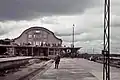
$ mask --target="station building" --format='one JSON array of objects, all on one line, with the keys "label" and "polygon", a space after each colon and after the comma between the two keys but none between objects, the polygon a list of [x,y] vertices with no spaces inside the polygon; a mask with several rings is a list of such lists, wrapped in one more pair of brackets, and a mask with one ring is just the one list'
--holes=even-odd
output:
[{"label": "station building", "polygon": [[20,47],[17,48],[16,46],[15,53],[26,55],[30,55],[31,57],[31,55],[36,56],[48,56],[52,55],[59,54],[61,50],[58,48],[62,46],[62,40],[56,37],[54,33],[51,31],[45,28],[41,27],[32,27],[28,29],[27,29],[18,37],[14,39],[14,44],[16,44]]},{"label": "station building", "polygon": [[55,47],[63,45],[62,44],[62,40],[56,37],[53,32],[45,28],[41,27],[32,27],[26,30],[18,37],[14,39],[14,42],[18,44],[19,45],[23,45],[28,44],[36,46],[36,45],[39,46],[52,46],[50,47],[57,46]]}]

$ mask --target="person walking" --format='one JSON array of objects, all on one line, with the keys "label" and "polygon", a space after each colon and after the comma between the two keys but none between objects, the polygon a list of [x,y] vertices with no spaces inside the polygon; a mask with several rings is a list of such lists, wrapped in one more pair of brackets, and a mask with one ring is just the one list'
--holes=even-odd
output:
[{"label": "person walking", "polygon": [[60,55],[58,53],[55,58],[55,69],[59,69],[58,68],[60,60]]}]

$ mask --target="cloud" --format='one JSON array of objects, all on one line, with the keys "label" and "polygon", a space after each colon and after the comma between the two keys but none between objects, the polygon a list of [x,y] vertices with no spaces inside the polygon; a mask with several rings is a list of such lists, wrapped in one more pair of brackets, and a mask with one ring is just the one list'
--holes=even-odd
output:
[{"label": "cloud", "polygon": [[113,14],[111,21],[111,27],[120,27],[120,15],[118,16]]},{"label": "cloud", "polygon": [[[1,19],[0,26],[0,38],[4,38],[8,37],[9,38],[13,38],[17,37],[26,29],[30,27],[37,26],[44,27],[54,32],[56,36],[62,39],[64,44],[70,46],[70,45],[72,41],[72,34],[73,24],[75,24],[75,46],[78,46],[83,47],[82,50],[87,52],[92,53],[93,49],[92,51],[93,47],[96,53],[101,53],[101,51],[103,48],[103,37],[104,17],[104,1],[102,0],[11,0],[9,3],[9,0],[1,0],[0,3],[0,21]],[[120,5],[120,1],[118,0],[112,0],[111,3],[111,37],[110,35],[111,41],[111,53],[116,52],[118,52],[120,48],[120,32],[119,34],[120,26],[120,10],[119,12]],[[117,51],[116,49],[117,47]]]},{"label": "cloud", "polygon": [[75,1],[71,0],[1,0],[0,3],[0,19],[1,21],[8,20],[27,20],[34,19],[41,16],[41,17],[45,16],[58,15],[67,15],[80,14],[84,12],[87,8],[94,7],[96,0],[89,0],[91,1],[85,0],[73,0]]}]

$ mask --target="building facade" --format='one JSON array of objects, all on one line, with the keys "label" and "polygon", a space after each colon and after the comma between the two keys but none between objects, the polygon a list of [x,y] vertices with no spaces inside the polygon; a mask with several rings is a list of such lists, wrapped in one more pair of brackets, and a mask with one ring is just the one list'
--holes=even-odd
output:
[{"label": "building facade", "polygon": [[52,46],[50,47],[55,46],[61,46],[62,44],[62,40],[56,37],[53,32],[45,28],[41,27],[32,27],[26,30],[18,37],[14,39],[15,43],[17,43],[19,45],[23,45],[28,44],[33,45],[36,46],[34,45],[41,46]]}]

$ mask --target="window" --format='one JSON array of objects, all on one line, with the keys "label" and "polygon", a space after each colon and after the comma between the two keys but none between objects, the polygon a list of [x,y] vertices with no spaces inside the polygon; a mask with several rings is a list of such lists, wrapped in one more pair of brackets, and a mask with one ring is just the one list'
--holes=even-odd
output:
[{"label": "window", "polygon": [[41,42],[38,43],[41,45]]},{"label": "window", "polygon": [[49,52],[49,55],[53,55],[53,52]]},{"label": "window", "polygon": [[34,34],[33,37],[39,39],[41,38],[40,35],[36,34]]},{"label": "window", "polygon": [[50,43],[48,43],[49,48],[50,47]]},{"label": "window", "polygon": [[29,33],[28,38],[32,38],[32,35],[30,34]]},{"label": "window", "polygon": [[36,35],[34,35],[34,38],[36,38]]},{"label": "window", "polygon": [[43,39],[44,42],[47,42],[47,39]]},{"label": "window", "polygon": [[45,31],[43,34],[43,38],[47,38],[47,33]]},{"label": "window", "polygon": [[39,45],[39,43],[40,42],[36,41],[36,45]]},{"label": "window", "polygon": [[37,33],[35,37],[36,38],[38,38],[39,40],[40,37]]},{"label": "window", "polygon": [[43,46],[43,42],[41,42],[41,46]]},{"label": "window", "polygon": [[37,30],[34,32],[39,33],[42,31]]},{"label": "window", "polygon": [[31,45],[33,43],[31,41],[27,41],[29,42],[27,43]]},{"label": "window", "polygon": [[43,36],[39,35],[40,38]]},{"label": "window", "polygon": [[36,42],[34,40],[33,44],[35,47],[36,43],[35,45]]},{"label": "window", "polygon": [[43,44],[44,46],[46,42],[43,42]]},{"label": "window", "polygon": [[43,35],[43,38],[47,38],[47,35]]}]

